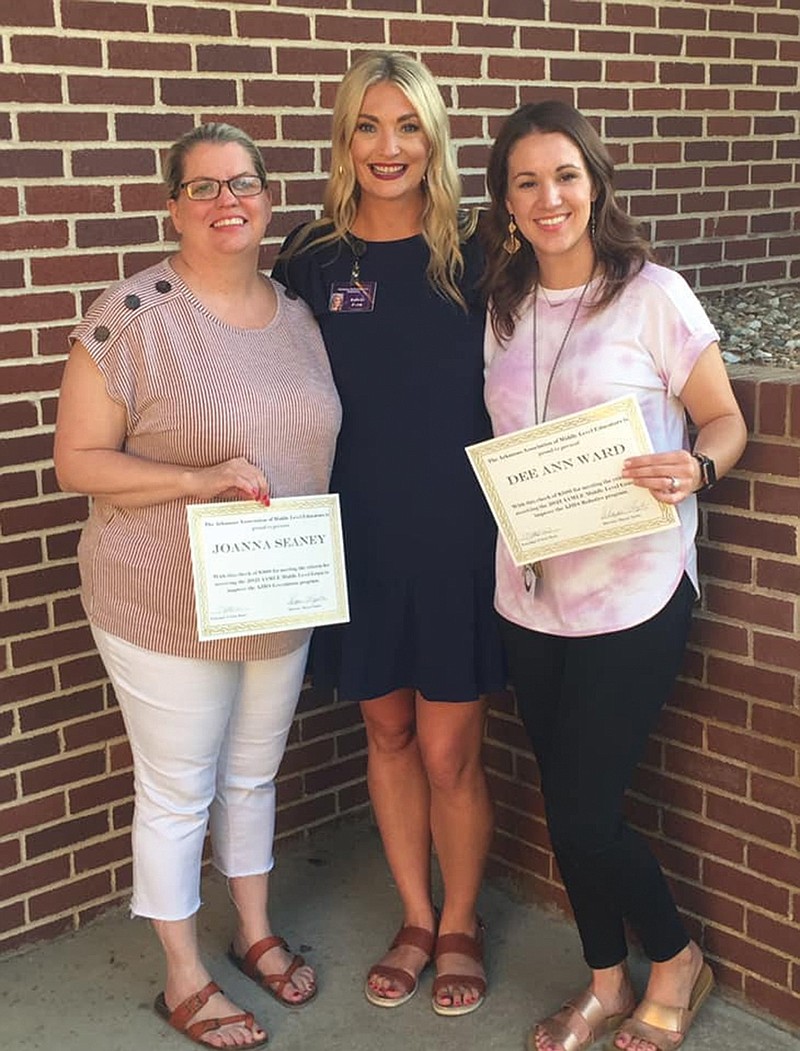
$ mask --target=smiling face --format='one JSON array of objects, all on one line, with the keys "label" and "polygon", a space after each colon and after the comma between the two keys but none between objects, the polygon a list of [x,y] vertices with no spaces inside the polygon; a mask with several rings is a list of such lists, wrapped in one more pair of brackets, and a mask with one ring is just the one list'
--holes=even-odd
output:
[{"label": "smiling face", "polygon": [[550,287],[572,287],[587,281],[594,266],[594,252],[589,231],[592,201],[597,197],[580,148],[567,136],[558,132],[540,132],[536,131],[518,140],[509,152],[506,209],[513,215],[521,233],[531,245],[536,255],[543,283]]},{"label": "smiling face", "polygon": [[[257,252],[271,216],[271,203],[268,189],[256,196],[236,198],[228,186],[223,185],[219,196],[211,200],[191,200],[183,189],[176,199],[170,199],[168,205],[173,224],[181,237],[181,252],[232,253],[250,250]],[[200,142],[189,151],[185,158],[181,182],[197,179],[227,180],[242,175],[256,175],[251,157],[246,149],[238,143]]]},{"label": "smiling face", "polygon": [[427,166],[430,153],[430,146],[416,112],[404,93],[391,81],[381,81],[365,91],[350,146],[350,152],[362,197],[386,201],[421,198],[422,182]]}]

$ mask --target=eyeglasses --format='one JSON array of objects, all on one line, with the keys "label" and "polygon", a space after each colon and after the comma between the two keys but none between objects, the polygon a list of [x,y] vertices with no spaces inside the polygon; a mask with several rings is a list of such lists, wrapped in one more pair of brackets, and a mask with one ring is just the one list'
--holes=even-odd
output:
[{"label": "eyeglasses", "polygon": [[214,200],[221,194],[223,185],[227,187],[236,198],[256,196],[263,192],[266,183],[261,177],[252,175],[240,175],[227,180],[207,179],[203,178],[193,179],[179,184],[179,189],[185,189],[190,200]]}]

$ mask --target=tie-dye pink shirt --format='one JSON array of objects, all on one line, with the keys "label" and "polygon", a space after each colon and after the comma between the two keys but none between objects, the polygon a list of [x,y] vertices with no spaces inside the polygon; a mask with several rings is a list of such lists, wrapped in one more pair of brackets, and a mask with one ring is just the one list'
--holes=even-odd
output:
[{"label": "tie-dye pink shirt", "polygon": [[[597,314],[587,312],[585,302],[592,297],[591,284],[553,376],[545,417],[550,420],[629,394],[637,396],[655,452],[689,447],[685,413],[679,396],[699,356],[718,336],[700,303],[679,273],[648,262],[612,304]],[[531,629],[555,635],[579,636],[612,632],[644,622],[665,606],[685,571],[698,588],[694,540],[697,524],[697,499],[693,495],[678,504],[681,527],[551,558],[544,562],[544,575],[530,592],[525,591],[522,570],[515,565],[502,539],[498,540],[496,607],[504,618]],[[528,298],[510,341],[499,343],[487,322],[485,399],[496,436],[536,424],[533,396],[532,297]],[[580,296],[580,288],[541,292],[537,298],[537,362],[540,423],[543,419],[543,403],[555,358]]]}]

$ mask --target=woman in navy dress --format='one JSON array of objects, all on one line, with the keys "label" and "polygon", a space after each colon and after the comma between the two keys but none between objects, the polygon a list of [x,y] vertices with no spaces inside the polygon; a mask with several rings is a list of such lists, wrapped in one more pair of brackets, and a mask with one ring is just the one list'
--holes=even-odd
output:
[{"label": "woman in navy dress", "polygon": [[[360,702],[367,733],[369,791],[387,857],[403,906],[403,923],[388,952],[369,970],[364,993],[375,1006],[397,1007],[415,994],[419,973],[435,958],[434,1011],[462,1015],[481,1005],[486,987],[476,902],[493,828],[492,809],[481,760],[486,694],[504,686],[504,671],[493,605],[493,525],[463,447],[492,436],[482,397],[484,311],[477,289],[482,264],[472,218],[458,214],[460,183],[451,157],[447,115],[433,77],[423,65],[401,54],[369,54],[349,71],[338,91],[334,112],[331,174],[325,193],[323,218],[293,232],[280,256],[274,275],[310,305],[322,329],[344,411],[331,486],[341,497],[351,608],[349,624],[316,632],[312,661],[315,682],[337,686],[342,698]],[[434,842],[446,890],[440,918],[431,901],[430,843]]]}]

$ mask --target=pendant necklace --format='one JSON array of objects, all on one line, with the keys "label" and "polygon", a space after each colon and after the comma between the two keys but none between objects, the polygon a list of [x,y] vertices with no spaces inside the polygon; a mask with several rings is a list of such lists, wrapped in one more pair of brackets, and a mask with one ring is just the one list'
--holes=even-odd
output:
[{"label": "pendant necklace", "polygon": [[[553,362],[546,385],[540,421],[538,371],[537,367],[538,335],[537,317],[538,295],[540,288],[538,280],[534,286],[532,316],[532,382],[535,425],[545,422],[552,385],[555,374],[589,286],[594,275],[592,271],[582,290]],[[530,593],[537,579],[541,579],[544,574],[542,562],[538,561],[523,566],[523,581],[526,592]],[[547,300],[543,290],[543,296]]]}]

